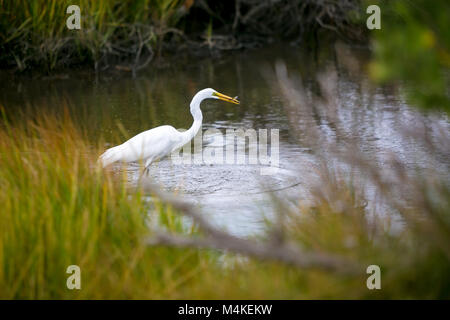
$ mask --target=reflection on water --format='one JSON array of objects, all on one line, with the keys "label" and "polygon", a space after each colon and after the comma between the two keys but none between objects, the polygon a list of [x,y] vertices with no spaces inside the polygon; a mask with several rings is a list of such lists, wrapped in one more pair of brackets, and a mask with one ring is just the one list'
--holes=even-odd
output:
[{"label": "reflection on water", "polygon": [[[365,153],[383,165],[387,150],[393,151],[411,168],[436,168],[447,175],[449,165],[448,154],[432,158],[418,145],[404,138],[398,129],[402,126],[420,126],[434,136],[433,126],[437,124],[449,133],[449,121],[443,116],[425,116],[409,107],[394,88],[370,86],[365,70],[368,52],[339,46],[336,51],[324,49],[313,57],[297,48],[281,46],[234,54],[218,60],[211,59],[183,65],[177,64],[168,69],[143,71],[134,79],[127,75],[112,72],[100,77],[79,71],[74,74],[45,79],[1,77],[0,103],[9,111],[37,109],[41,112],[61,112],[65,108],[69,109],[78,123],[88,131],[93,141],[104,140],[107,148],[140,132],[159,125],[170,124],[177,128],[189,128],[192,122],[189,107],[190,98],[200,89],[211,87],[228,95],[239,96],[241,103],[238,107],[218,101],[207,101],[202,104],[204,122],[203,130],[214,128],[224,132],[228,128],[280,129],[280,171],[274,176],[261,176],[258,165],[176,165],[165,158],[151,168],[150,176],[166,188],[174,191],[200,206],[216,223],[239,235],[252,234],[264,229],[264,220],[273,214],[271,193],[293,200],[306,198],[305,189],[308,185],[315,159],[302,134],[294,136],[290,122],[279,93],[271,88],[266,71],[278,60],[284,60],[289,71],[301,75],[308,95],[318,89],[314,81],[316,71],[332,64],[337,71],[337,85],[339,98],[338,115],[346,127],[344,133],[357,135]],[[322,120],[319,109],[312,120],[320,130],[338,141],[333,125]],[[137,180],[138,166],[132,163],[128,168],[132,182]],[[300,113],[299,121],[311,121],[310,117],[302,118]],[[221,147],[220,143],[208,141],[216,147]]]}]

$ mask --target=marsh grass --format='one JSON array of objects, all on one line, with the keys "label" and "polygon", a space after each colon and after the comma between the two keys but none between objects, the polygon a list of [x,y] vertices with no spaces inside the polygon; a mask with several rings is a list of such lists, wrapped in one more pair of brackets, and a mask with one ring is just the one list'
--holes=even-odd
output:
[{"label": "marsh grass", "polygon": [[[40,0],[32,1],[16,1],[0,0],[0,7],[0,44],[4,53],[1,57],[5,66],[9,64],[15,65],[20,71],[32,67],[47,71],[75,64],[91,64],[96,68],[108,66],[108,58],[118,63],[125,60],[131,68],[138,68],[146,62],[140,57],[145,55],[153,57],[153,49],[169,28],[173,27],[180,17],[178,13],[183,1],[175,0],[156,1],[152,0],[128,1],[111,1],[107,0],[93,1],[84,0],[76,1],[59,0],[44,1]],[[81,30],[69,30],[66,26],[66,21],[69,16],[66,12],[67,6],[75,4],[81,8]]]},{"label": "marsh grass", "polygon": [[[151,208],[140,192],[129,194],[121,178],[114,177],[100,170],[96,163],[97,149],[88,146],[67,118],[54,119],[41,117],[13,127],[4,122],[0,131],[0,178],[1,191],[0,201],[2,205],[0,217],[0,298],[129,298],[138,296],[156,298],[166,296],[168,287],[176,288],[177,284],[187,280],[202,268],[198,253],[191,250],[183,251],[162,248],[148,251],[141,240],[150,233],[147,226],[154,218],[164,227],[173,231],[182,232],[180,221],[170,209],[154,203]],[[66,287],[66,268],[71,264],[79,265],[82,273],[82,290],[69,291]],[[152,217],[147,216],[152,208]]]},{"label": "marsh grass", "polygon": [[[428,192],[423,199],[434,200],[421,208],[414,203],[402,209],[405,216],[414,217],[420,215],[420,219],[412,219],[401,232],[391,232],[387,219],[381,219],[368,223],[366,211],[351,181],[329,171],[322,181],[322,192],[315,195],[315,205],[298,203],[295,208],[279,206],[284,218],[278,221],[276,227],[283,228],[285,237],[307,251],[337,254],[361,265],[363,269],[360,274],[346,275],[324,271],[319,268],[299,269],[277,262],[237,258],[232,252],[225,254],[219,251],[159,246],[148,246],[144,240],[152,236],[155,229],[196,237],[201,235],[197,227],[185,224],[181,216],[168,205],[152,201],[139,188],[131,192],[126,185],[126,169],[115,173],[102,170],[96,163],[101,143],[92,140],[75,125],[67,114],[59,116],[40,116],[13,123],[4,116],[0,128],[0,299],[98,299],[103,298],[184,299],[241,298],[245,299],[342,298],[449,298],[450,286],[448,245],[449,233],[449,221],[448,188],[442,185],[432,190],[428,184],[421,184]],[[367,290],[365,268],[371,264],[378,264],[382,270],[382,290]],[[70,290],[66,288],[67,267],[74,264],[81,268],[81,290]]]},{"label": "marsh grass", "polygon": [[[94,1],[84,0],[71,1],[67,0],[19,0],[15,1],[0,0],[0,62],[3,68],[13,69],[17,71],[36,71],[44,74],[70,67],[86,66],[98,72],[114,66],[121,70],[136,72],[146,66],[155,56],[160,58],[164,51],[200,51],[204,54],[212,50],[226,50],[257,46],[276,38],[284,38],[300,42],[312,35],[317,41],[317,31],[322,30],[352,38],[361,38],[363,34],[357,24],[359,20],[354,18],[361,11],[360,2],[356,0],[342,2],[334,1],[319,2],[312,0],[286,0],[275,3],[271,1],[236,0],[224,3],[215,1],[173,0],[98,0]],[[69,5],[79,5],[81,12],[81,30],[70,30],[65,26],[69,15],[65,11]]]}]

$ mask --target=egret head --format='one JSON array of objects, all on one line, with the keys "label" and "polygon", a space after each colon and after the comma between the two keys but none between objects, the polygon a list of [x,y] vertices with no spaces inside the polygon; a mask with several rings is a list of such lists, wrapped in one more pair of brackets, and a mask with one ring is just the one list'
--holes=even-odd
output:
[{"label": "egret head", "polygon": [[240,104],[240,103],[237,99],[237,97],[232,98],[232,97],[225,95],[216,91],[216,90],[209,88],[203,90],[199,92],[202,93],[204,99],[210,98],[217,99],[218,99],[235,104]]}]

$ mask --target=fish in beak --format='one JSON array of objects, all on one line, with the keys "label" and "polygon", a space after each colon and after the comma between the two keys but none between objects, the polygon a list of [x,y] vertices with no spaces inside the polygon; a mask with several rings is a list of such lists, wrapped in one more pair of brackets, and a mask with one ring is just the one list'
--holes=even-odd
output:
[{"label": "fish in beak", "polygon": [[240,104],[240,102],[236,99],[238,98],[237,96],[233,98],[218,92],[214,92],[213,95],[217,97],[218,99],[235,104]]}]

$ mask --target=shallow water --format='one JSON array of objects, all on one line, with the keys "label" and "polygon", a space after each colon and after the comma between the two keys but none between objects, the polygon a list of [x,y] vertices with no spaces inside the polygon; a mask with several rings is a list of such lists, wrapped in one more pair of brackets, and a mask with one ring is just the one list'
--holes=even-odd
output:
[{"label": "shallow water", "polygon": [[[189,128],[192,120],[189,110],[190,99],[200,89],[210,87],[230,96],[239,96],[241,104],[237,106],[218,101],[207,101],[202,104],[203,118],[203,131],[214,128],[224,134],[226,129],[279,129],[279,171],[272,175],[261,175],[261,165],[213,164],[175,164],[168,157],[154,164],[150,171],[150,177],[166,188],[199,205],[214,222],[237,235],[249,235],[265,230],[265,219],[270,219],[274,212],[274,195],[295,201],[307,199],[306,190],[309,186],[316,159],[302,135],[294,135],[282,97],[270,81],[274,64],[278,61],[284,61],[290,73],[302,76],[307,95],[315,91],[314,79],[316,72],[330,65],[337,71],[336,85],[339,97],[338,114],[348,132],[358,136],[365,154],[375,158],[382,165],[388,155],[387,149],[394,152],[411,168],[424,170],[434,168],[448,175],[449,161],[447,155],[431,158],[422,147],[407,139],[398,130],[399,126],[422,125],[433,135],[434,124],[438,124],[448,134],[450,127],[445,116],[425,116],[409,107],[397,91],[389,87],[378,87],[370,84],[365,69],[368,58],[368,51],[340,46],[338,51],[324,49],[315,55],[287,45],[275,45],[269,48],[230,54],[224,57],[199,61],[174,62],[173,66],[159,70],[153,69],[143,70],[134,78],[127,74],[111,72],[99,77],[87,72],[78,71],[42,79],[1,76],[0,102],[8,110],[38,109],[42,112],[61,112],[67,107],[80,124],[87,129],[95,142],[101,137],[106,141],[105,148],[127,139],[140,132],[159,125],[170,124],[177,128]],[[318,127],[326,136],[337,138],[332,124],[322,121],[318,112],[315,119]],[[227,144],[221,134],[203,140],[203,147],[221,148]],[[136,183],[139,172],[138,164],[129,164],[130,184]]]}]

